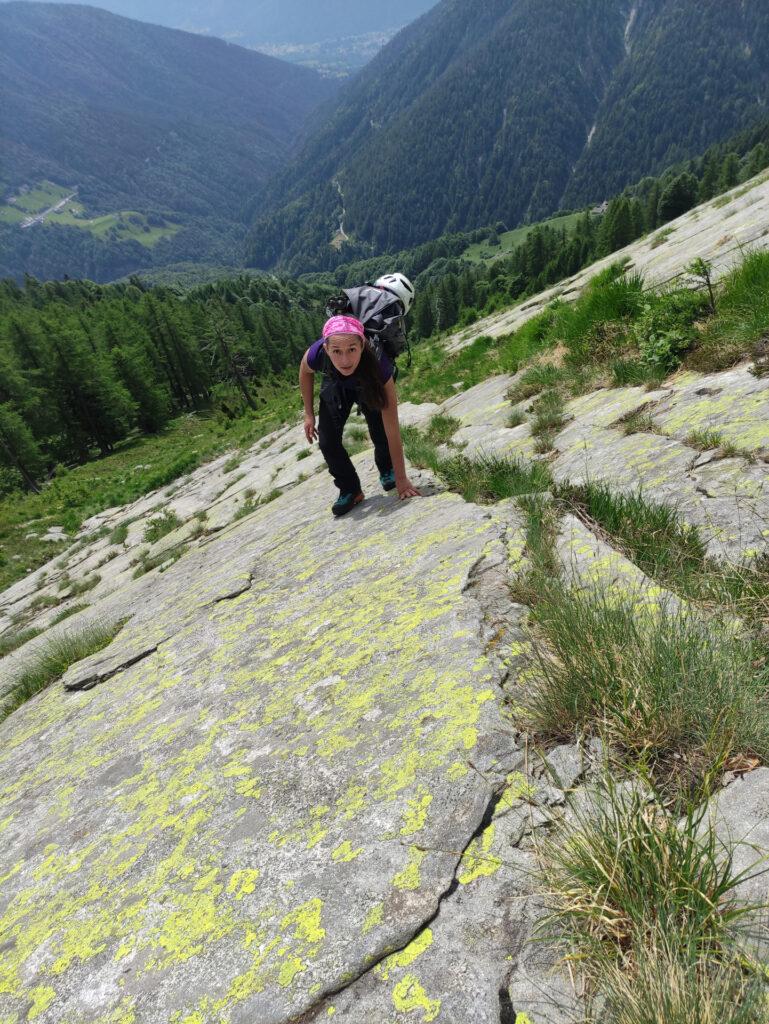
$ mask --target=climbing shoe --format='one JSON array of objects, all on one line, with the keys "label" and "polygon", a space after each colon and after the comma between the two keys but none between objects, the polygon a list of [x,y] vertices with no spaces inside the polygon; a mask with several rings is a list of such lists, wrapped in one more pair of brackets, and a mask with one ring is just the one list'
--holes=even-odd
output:
[{"label": "climbing shoe", "polygon": [[338,498],[332,506],[332,511],[333,515],[338,517],[347,514],[356,505],[364,500],[364,496],[361,491],[356,494],[350,493],[344,494],[340,494]]},{"label": "climbing shoe", "polygon": [[385,473],[380,474],[380,482],[382,487],[385,491],[389,491],[395,488],[396,484],[394,470],[392,469]]}]

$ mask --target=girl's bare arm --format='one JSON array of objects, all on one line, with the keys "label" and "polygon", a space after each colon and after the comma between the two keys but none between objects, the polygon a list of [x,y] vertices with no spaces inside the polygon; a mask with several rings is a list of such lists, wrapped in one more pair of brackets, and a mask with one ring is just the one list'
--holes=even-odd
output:
[{"label": "girl's bare arm", "polygon": [[304,408],[304,432],[309,444],[318,436],[315,424],[314,403],[314,372],[309,366],[307,360],[307,353],[304,354],[300,365],[299,382]]},{"label": "girl's bare arm", "polygon": [[421,496],[419,490],[413,486],[406,473],[405,462],[397,408],[397,395],[392,377],[384,386],[387,402],[386,406],[382,410],[382,418],[393,466],[399,498]]}]

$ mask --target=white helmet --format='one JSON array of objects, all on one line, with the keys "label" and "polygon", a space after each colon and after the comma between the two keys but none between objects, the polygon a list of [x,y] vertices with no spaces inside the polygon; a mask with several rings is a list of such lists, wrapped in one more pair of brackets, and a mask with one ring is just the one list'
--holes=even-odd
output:
[{"label": "white helmet", "polygon": [[413,301],[415,294],[415,289],[407,277],[400,273],[394,273],[381,276],[374,283],[375,287],[383,288],[391,292],[397,296],[403,304],[405,313],[407,313]]}]

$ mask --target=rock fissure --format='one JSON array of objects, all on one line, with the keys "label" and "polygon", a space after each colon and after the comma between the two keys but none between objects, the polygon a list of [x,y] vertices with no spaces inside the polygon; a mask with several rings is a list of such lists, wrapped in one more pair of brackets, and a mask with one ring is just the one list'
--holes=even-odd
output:
[{"label": "rock fissure", "polygon": [[460,885],[459,876],[462,861],[473,843],[478,840],[491,824],[504,794],[504,784],[499,784],[492,793],[479,823],[457,856],[451,880],[443,892],[438,895],[435,907],[431,914],[420,922],[398,946],[386,950],[374,961],[354,976],[346,979],[343,983],[323,993],[318,1002],[298,1016],[290,1018],[286,1024],[312,1024],[327,1007],[330,1000],[350,989],[373,972],[390,957],[402,952],[416,940],[426,929],[431,927],[439,918],[443,904],[457,891]]},{"label": "rock fissure", "polygon": [[216,597],[214,601],[203,607],[211,607],[227,601],[234,600],[250,590],[252,587],[255,576],[254,572],[250,572],[247,579],[237,588],[223,595]]},{"label": "rock fissure", "polygon": [[64,684],[64,689],[68,691],[83,691],[91,689],[111,679],[120,673],[132,667],[156,653],[163,644],[171,638],[167,638],[154,646],[146,649],[115,666],[111,666],[103,671],[96,667],[90,674],[86,673]]}]

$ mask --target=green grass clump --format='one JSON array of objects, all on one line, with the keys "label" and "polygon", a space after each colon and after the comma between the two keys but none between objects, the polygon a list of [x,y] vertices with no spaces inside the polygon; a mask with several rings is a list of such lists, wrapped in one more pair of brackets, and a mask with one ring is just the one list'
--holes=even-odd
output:
[{"label": "green grass clump", "polygon": [[432,417],[427,428],[427,437],[430,442],[436,445],[446,444],[461,427],[461,423],[457,418],[441,414]]},{"label": "green grass clump", "polygon": [[536,450],[540,455],[552,450],[554,438],[566,423],[566,417],[564,413],[564,398],[558,390],[547,390],[542,393],[532,406],[531,435],[537,439]]},{"label": "green grass clump", "polygon": [[755,346],[769,333],[769,252],[751,252],[743,262],[724,278],[721,284],[716,315],[709,320],[702,332],[699,345],[688,361],[693,368],[707,372],[723,369],[751,355]]},{"label": "green grass clump", "polygon": [[189,544],[184,543],[150,557],[147,552],[142,552],[136,561],[132,578],[136,579],[157,568],[162,565],[164,571],[185,555],[189,548]]},{"label": "green grass clump", "polygon": [[738,935],[757,908],[737,898],[737,887],[756,867],[740,875],[707,818],[707,804],[687,803],[682,815],[670,813],[657,795],[641,784],[618,785],[608,774],[585,806],[577,807],[571,821],[560,825],[540,849],[543,879],[552,913],[546,925],[569,946],[570,956],[586,974],[590,991],[605,1003],[600,1019],[608,1024],[737,1024],[755,1024],[767,1020],[766,1007],[760,1012],[758,977],[745,972],[747,961],[737,948]]},{"label": "green grass clump", "polygon": [[563,375],[562,371],[553,364],[535,364],[526,370],[507,392],[507,396],[514,404],[557,386]]},{"label": "green grass clump", "polygon": [[0,636],[0,658],[4,657],[16,650],[40,634],[42,630],[34,628],[24,630],[11,633],[6,633]]},{"label": "green grass clump", "polygon": [[466,501],[484,504],[547,490],[552,484],[552,478],[546,464],[539,462],[528,463],[510,456],[484,455],[473,460],[461,455],[440,462],[438,472],[450,489],[461,494]]},{"label": "green grass clump", "polygon": [[723,436],[719,431],[710,429],[701,429],[691,431],[685,438],[684,443],[703,452],[715,449],[721,448],[725,442]]},{"label": "green grass clump", "polygon": [[646,500],[642,493],[618,494],[602,483],[590,483],[580,487],[563,489],[563,498],[579,512],[583,513],[607,532],[623,551],[648,575],[667,585],[680,581],[681,577],[700,570],[705,560],[705,546],[697,531],[681,523],[674,508]]},{"label": "green grass clump", "polygon": [[658,430],[652,416],[641,408],[628,415],[621,418],[618,422],[623,434],[626,436],[641,432],[656,433]]},{"label": "green grass clump", "polygon": [[519,410],[513,409],[509,415],[507,421],[507,427],[512,429],[528,421],[526,414]]},{"label": "green grass clump", "polygon": [[654,383],[659,379],[650,372],[649,365],[636,358],[622,358],[611,361],[610,366],[612,385],[617,387],[639,386]]},{"label": "green grass clump", "polygon": [[541,588],[534,612],[538,640],[535,644],[533,684],[520,701],[522,720],[538,734],[566,739],[579,731],[599,731],[632,762],[645,762],[672,786],[680,776],[684,783],[710,769],[721,754],[753,754],[765,761],[769,756],[769,674],[756,644],[748,636],[736,637],[734,631],[690,612],[661,608],[643,612],[631,596],[615,601],[598,595],[572,592],[555,582]]},{"label": "green grass clump", "polygon": [[307,449],[302,449],[297,453],[296,457],[297,461],[300,461],[310,457],[312,453],[309,448]]},{"label": "green grass clump", "polygon": [[643,280],[638,274],[624,274],[621,264],[614,264],[593,278],[580,298],[573,304],[561,303],[551,329],[551,336],[566,346],[568,361],[573,364],[602,362],[615,357],[626,345],[630,322],[640,313],[643,303]]},{"label": "green grass clump", "polygon": [[79,596],[95,588],[101,581],[101,575],[94,574],[70,585],[70,597]]},{"label": "green grass clump", "polygon": [[109,543],[116,546],[123,545],[127,539],[129,524],[127,523],[121,523],[112,529],[109,535]]},{"label": "green grass clump", "polygon": [[36,657],[33,663],[22,672],[3,701],[0,711],[0,720],[4,720],[14,711],[38,693],[63,676],[73,664],[107,647],[122,628],[123,622],[116,625],[97,625],[72,634],[51,639]]},{"label": "green grass clump", "polygon": [[145,527],[143,535],[144,543],[153,544],[182,525],[182,522],[176,514],[171,510],[166,510],[159,515],[149,520]]},{"label": "green grass clump", "polygon": [[606,1007],[605,1024],[722,1024],[769,1024],[769,1010],[762,981],[755,974],[746,972],[744,965],[733,950],[699,948],[693,943],[685,943],[650,927],[653,937],[645,943],[635,941],[624,963],[609,965],[601,974],[601,988]]},{"label": "green grass clump", "polygon": [[725,564],[707,557],[705,544],[697,530],[680,521],[675,509],[646,500],[642,494],[615,494],[606,485],[600,483],[574,487],[562,487],[559,494],[568,507],[609,534],[613,544],[650,577],[689,600],[701,603],[705,607],[717,606],[744,619],[752,628],[765,631],[769,628],[769,557],[764,555],[747,564]]},{"label": "green grass clump", "polygon": [[229,473],[237,469],[241,462],[241,453],[236,453],[225,462],[222,470],[225,474]]},{"label": "green grass clump", "polygon": [[75,604],[63,610],[53,618],[50,624],[52,626],[56,625],[67,618],[84,610],[91,606],[87,604]]},{"label": "green grass clump", "polygon": [[426,434],[413,427],[405,427],[402,432],[408,458],[419,468],[428,468],[441,478],[449,489],[460,494],[468,501],[479,503],[491,503],[512,497],[544,491],[552,486],[552,479],[548,467],[540,462],[527,463],[510,456],[484,455],[471,459],[461,454],[443,458],[438,454],[435,442]]}]

